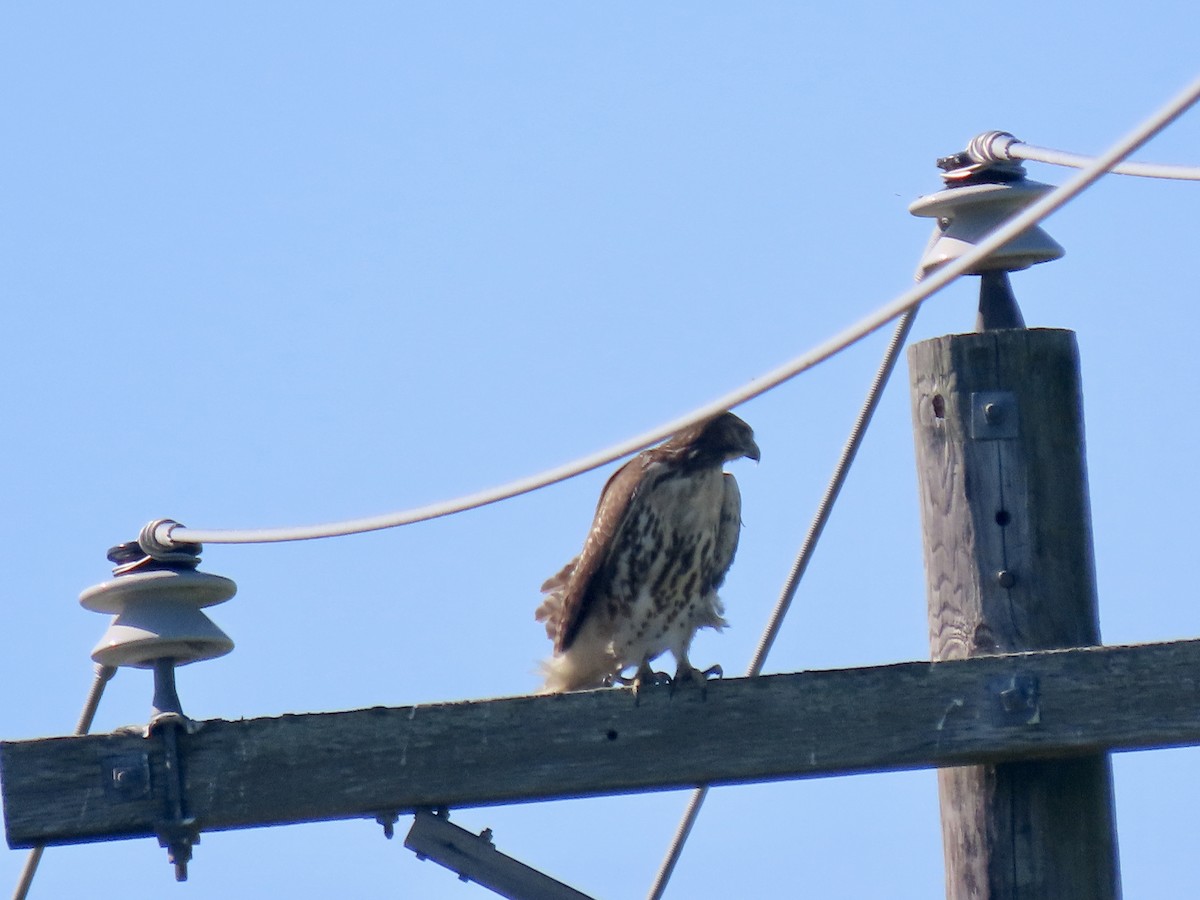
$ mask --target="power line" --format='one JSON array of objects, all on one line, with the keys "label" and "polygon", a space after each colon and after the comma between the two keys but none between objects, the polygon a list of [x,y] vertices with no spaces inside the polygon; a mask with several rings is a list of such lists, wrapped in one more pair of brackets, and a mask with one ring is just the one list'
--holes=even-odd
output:
[{"label": "power line", "polygon": [[992,253],[1069,202],[1179,116],[1200,98],[1200,77],[1073,177],[992,231],[969,251],[930,274],[921,282],[830,339],[747,384],[683,416],[609,448],[542,473],[462,497],[401,512],[320,525],[262,529],[192,529],[164,519],[143,529],[143,540],[166,551],[182,543],[266,543],[326,538],[391,528],[450,515],[515,497],[588,472],[660,441],[702,419],[743,404],[828,359],[867,336],[971,270]]},{"label": "power line", "polygon": [[[975,162],[984,163],[1023,160],[1076,168],[1084,168],[1093,161],[1091,157],[1029,144],[1006,132],[990,131],[977,136],[969,143],[966,152]],[[1200,166],[1184,166],[1127,161],[1114,166],[1109,170],[1115,174],[1178,180],[1200,180]]]}]

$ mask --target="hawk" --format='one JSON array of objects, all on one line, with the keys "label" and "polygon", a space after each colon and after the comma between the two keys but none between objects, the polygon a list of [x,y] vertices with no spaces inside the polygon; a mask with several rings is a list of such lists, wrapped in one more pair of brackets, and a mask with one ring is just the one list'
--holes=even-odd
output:
[{"label": "hawk", "polygon": [[[719,666],[700,673],[688,661],[688,650],[695,633],[702,627],[724,628],[723,605],[717,592],[731,566],[739,540],[741,499],[735,478],[722,470],[726,462],[745,457],[758,461],[761,455],[750,427],[733,413],[724,412],[683,430],[656,447],[643,451],[615,472],[602,491],[583,551],[541,586],[545,598],[534,614],[554,643],[552,657],[543,663],[546,693],[610,685],[614,679],[639,686],[646,681],[671,680],[652,671],[650,662],[668,649],[678,662],[674,681],[686,678],[703,683]],[[631,680],[621,676],[630,666],[638,670]]]}]

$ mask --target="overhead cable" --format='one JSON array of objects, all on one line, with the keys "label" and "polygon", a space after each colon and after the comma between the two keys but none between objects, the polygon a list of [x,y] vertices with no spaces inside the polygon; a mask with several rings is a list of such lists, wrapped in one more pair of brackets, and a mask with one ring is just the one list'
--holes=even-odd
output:
[{"label": "overhead cable", "polygon": [[[1093,161],[1090,157],[1025,143],[1009,133],[1000,131],[990,131],[976,136],[967,147],[967,153],[975,162],[984,163],[1023,160],[1076,168],[1084,168]],[[1109,170],[1115,174],[1166,179],[1200,181],[1200,166],[1186,166],[1127,161],[1114,166]]]},{"label": "overhead cable", "polygon": [[1084,190],[1182,114],[1200,98],[1200,77],[1084,168],[1078,174],[996,228],[970,250],[929,275],[923,281],[823,343],[753,381],[685,415],[604,450],[538,474],[469,495],[400,512],[321,525],[257,529],[193,529],[165,520],[149,531],[153,541],[165,549],[183,543],[258,543],[292,541],[340,536],[390,528],[442,517],[508,499],[571,478],[629,455],[703,419],[739,405],[758,396],[839,353],[951,283],[1022,232],[1045,219]]}]

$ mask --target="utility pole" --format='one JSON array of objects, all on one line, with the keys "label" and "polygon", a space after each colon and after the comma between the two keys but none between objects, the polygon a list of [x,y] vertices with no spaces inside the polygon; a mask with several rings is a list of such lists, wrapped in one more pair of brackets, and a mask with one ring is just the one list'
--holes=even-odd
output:
[{"label": "utility pole", "polygon": [[[1091,646],[1100,644],[1086,468],[1078,351],[1072,331],[1026,328],[1009,286],[1007,271],[1058,257],[1062,249],[1034,231],[983,264],[977,333],[940,337],[914,345],[909,351],[912,409],[919,481],[932,660],[941,661],[1001,653]],[[948,900],[1009,900],[1021,897],[1091,900],[1114,900],[1121,895],[1109,755],[1102,753],[1066,759],[1034,759],[938,770]],[[954,238],[963,221],[977,229],[980,213],[1036,193],[1045,186],[1025,182],[1018,165],[998,173],[956,170],[945,177],[951,188],[913,206],[914,213],[937,216],[940,229],[924,261],[928,270],[955,255]],[[1006,714],[1040,728],[1039,694],[1046,688],[1036,677],[1014,675],[999,693]]]},{"label": "utility pole", "polygon": [[[987,654],[1095,645],[1100,643],[1085,472],[1076,344],[1071,331],[1019,329],[942,337],[915,345],[909,353],[927,576],[932,659],[949,660]],[[1028,896],[1098,900],[1120,896],[1109,757],[1102,754],[1066,760],[1034,760],[938,770],[949,899],[995,900]],[[1041,689],[1035,681],[1013,680],[1010,706],[1018,717]]]}]

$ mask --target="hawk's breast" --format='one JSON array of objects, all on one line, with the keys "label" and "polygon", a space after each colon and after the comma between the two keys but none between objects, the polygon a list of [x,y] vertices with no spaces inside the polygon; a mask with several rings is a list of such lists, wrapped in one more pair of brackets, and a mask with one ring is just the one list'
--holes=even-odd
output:
[{"label": "hawk's breast", "polygon": [[653,486],[625,523],[611,557],[611,579],[605,588],[607,611],[616,626],[613,635],[613,652],[626,665],[636,665],[644,658],[653,658],[668,649],[686,649],[697,627],[723,624],[714,589],[716,577],[716,548],[725,491],[725,478],[720,469],[685,473],[663,467],[663,472],[647,472]]}]

